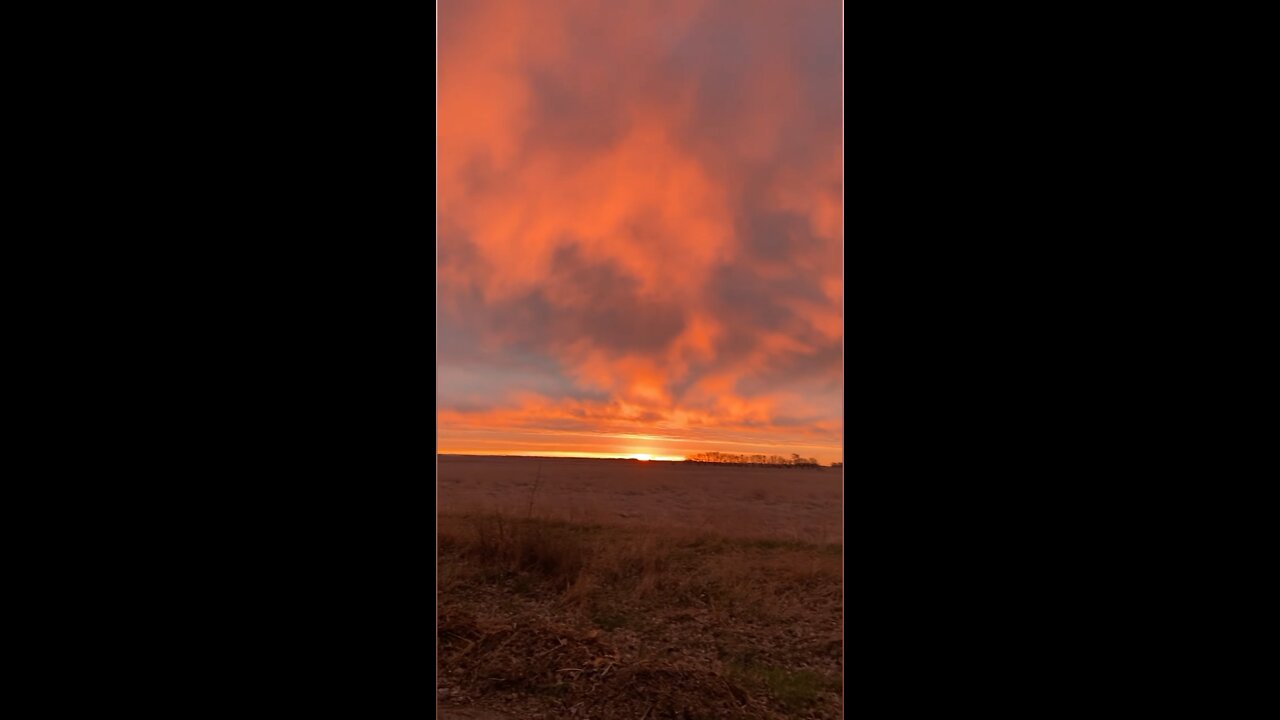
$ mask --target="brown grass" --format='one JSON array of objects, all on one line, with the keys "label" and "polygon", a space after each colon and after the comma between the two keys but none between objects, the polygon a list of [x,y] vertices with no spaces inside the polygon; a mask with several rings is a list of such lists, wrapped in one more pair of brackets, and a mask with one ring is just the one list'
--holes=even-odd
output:
[{"label": "brown grass", "polygon": [[840,716],[841,638],[841,547],[786,539],[736,538],[697,529],[622,527],[480,513],[439,518],[440,572],[439,623],[440,661],[449,700],[497,708],[523,718],[832,718]]},{"label": "brown grass", "polygon": [[806,470],[688,465],[682,463],[442,456],[439,461],[439,505],[448,513],[495,512],[577,522],[652,529],[703,529],[723,536],[781,538],[819,544],[840,542],[843,473],[834,469]]}]

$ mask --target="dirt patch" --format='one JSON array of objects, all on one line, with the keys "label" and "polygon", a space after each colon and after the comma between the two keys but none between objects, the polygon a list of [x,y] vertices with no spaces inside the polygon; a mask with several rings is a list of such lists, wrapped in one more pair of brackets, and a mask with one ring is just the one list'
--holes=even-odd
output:
[{"label": "dirt patch", "polygon": [[444,706],[440,707],[442,719],[446,720],[517,720],[515,717],[485,709]]}]

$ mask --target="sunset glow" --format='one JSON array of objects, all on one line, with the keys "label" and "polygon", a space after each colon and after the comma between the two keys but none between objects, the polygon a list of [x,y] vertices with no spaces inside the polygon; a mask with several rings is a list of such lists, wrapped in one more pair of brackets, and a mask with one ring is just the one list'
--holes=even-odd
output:
[{"label": "sunset glow", "polygon": [[842,461],[844,311],[841,3],[836,0],[658,0],[643,2],[491,0],[440,0],[438,6],[437,151],[438,440],[441,453],[676,460],[705,451],[803,455],[826,463]]},{"label": "sunset glow", "polygon": [[659,461],[678,462],[686,460],[684,456],[672,455],[659,455],[628,453],[598,453],[574,451],[506,452],[479,450],[469,451],[451,451],[442,453],[452,455],[470,455],[528,457],[570,458],[597,459],[626,459],[648,461]]}]

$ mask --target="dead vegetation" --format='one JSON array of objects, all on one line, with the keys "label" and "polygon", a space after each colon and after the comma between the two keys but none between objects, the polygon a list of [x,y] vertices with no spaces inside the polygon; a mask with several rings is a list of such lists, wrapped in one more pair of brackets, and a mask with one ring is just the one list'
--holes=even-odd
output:
[{"label": "dead vegetation", "polygon": [[841,546],[784,541],[736,540],[704,533],[634,529],[485,514],[439,518],[439,656],[445,701],[489,707],[525,718],[829,718],[841,717]]},{"label": "dead vegetation", "polygon": [[826,470],[789,472],[765,467],[739,467],[711,464],[575,459],[496,458],[472,456],[440,456],[439,461],[439,506],[448,513],[501,512],[520,517],[535,515],[582,523],[608,524],[639,529],[702,529],[722,536],[783,538],[818,544],[840,541],[842,474]]}]

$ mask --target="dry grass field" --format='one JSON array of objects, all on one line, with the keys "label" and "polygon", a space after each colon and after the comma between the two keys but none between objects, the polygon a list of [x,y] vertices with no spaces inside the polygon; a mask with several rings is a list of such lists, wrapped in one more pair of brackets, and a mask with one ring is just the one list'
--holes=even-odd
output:
[{"label": "dry grass field", "polygon": [[675,463],[599,460],[455,457],[439,458],[438,660],[443,717],[582,718],[836,718],[842,716],[843,603],[840,471],[698,466]]},{"label": "dry grass field", "polygon": [[499,512],[526,517],[532,499],[533,515],[540,518],[635,527],[703,530],[731,536],[767,537],[824,544],[841,542],[842,476],[841,469],[791,469],[725,466],[652,461],[456,456],[439,457],[438,500],[442,513]]}]

